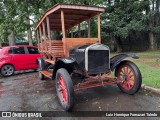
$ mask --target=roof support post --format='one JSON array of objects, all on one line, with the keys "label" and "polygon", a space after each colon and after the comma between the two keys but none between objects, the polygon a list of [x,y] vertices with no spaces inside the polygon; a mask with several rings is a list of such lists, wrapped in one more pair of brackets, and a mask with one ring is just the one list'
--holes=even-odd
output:
[{"label": "roof support post", "polygon": [[45,44],[45,51],[47,51],[47,45],[46,34],[44,21],[43,23],[42,21],[43,33]]},{"label": "roof support post", "polygon": [[65,26],[64,21],[64,13],[62,9],[61,12],[61,18],[62,30],[63,38],[66,38]]},{"label": "roof support post", "polygon": [[38,28],[36,31],[36,35],[38,43],[38,49],[40,52],[40,44],[39,35],[38,31],[39,33]]},{"label": "roof support post", "polygon": [[97,15],[98,21],[98,39],[99,43],[101,43],[101,39],[100,28],[100,15],[101,14]]},{"label": "roof support post", "polygon": [[65,56],[67,56],[67,52],[66,43],[65,37],[66,39],[66,33],[64,19],[64,12],[65,11],[61,10],[61,20],[62,30],[63,40],[62,38],[63,43],[64,51]]},{"label": "roof support post", "polygon": [[71,38],[73,38],[73,28],[71,28]]},{"label": "roof support post", "polygon": [[80,22],[78,25],[78,37],[81,38],[81,33]]},{"label": "roof support post", "polygon": [[90,19],[86,22],[88,22],[88,38],[90,38]]},{"label": "roof support post", "polygon": [[50,51],[50,55],[51,53],[51,49],[52,51],[51,46],[51,41],[50,28],[49,17],[47,15],[46,19],[47,23],[47,32],[49,41]]},{"label": "roof support post", "polygon": [[43,46],[42,37],[42,33],[41,26],[39,26],[40,37],[41,45],[41,51],[43,51]]}]

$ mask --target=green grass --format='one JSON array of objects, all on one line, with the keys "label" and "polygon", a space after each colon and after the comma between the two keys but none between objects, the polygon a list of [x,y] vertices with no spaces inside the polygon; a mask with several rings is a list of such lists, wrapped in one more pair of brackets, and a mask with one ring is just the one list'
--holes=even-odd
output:
[{"label": "green grass", "polygon": [[140,57],[140,58],[136,60],[132,60],[136,63],[140,70],[142,75],[142,83],[149,86],[157,88],[160,88],[160,51],[146,51],[148,52],[143,52],[137,53]]}]

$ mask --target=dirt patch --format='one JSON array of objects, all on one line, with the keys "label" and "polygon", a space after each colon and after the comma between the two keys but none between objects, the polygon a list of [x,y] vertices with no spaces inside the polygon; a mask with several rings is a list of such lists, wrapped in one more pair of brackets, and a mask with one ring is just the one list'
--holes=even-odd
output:
[{"label": "dirt patch", "polygon": [[160,68],[160,64],[154,64],[153,67],[158,68]]}]

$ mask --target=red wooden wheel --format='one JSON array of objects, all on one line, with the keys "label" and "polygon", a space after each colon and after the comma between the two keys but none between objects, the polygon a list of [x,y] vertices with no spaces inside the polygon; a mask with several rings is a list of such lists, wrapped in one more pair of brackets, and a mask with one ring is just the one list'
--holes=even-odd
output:
[{"label": "red wooden wheel", "polygon": [[62,102],[66,105],[68,102],[68,96],[67,92],[66,85],[62,76],[59,76],[58,86],[59,86],[58,90],[60,94],[61,100],[62,98]]},{"label": "red wooden wheel", "polygon": [[136,79],[135,74],[131,67],[127,66],[128,65],[123,65],[123,67],[122,65],[118,71],[118,76],[117,76],[119,79],[122,78],[126,80],[124,82],[120,82],[120,84],[125,90],[129,90],[133,88],[135,84],[136,80],[134,79]]},{"label": "red wooden wheel", "polygon": [[65,111],[69,111],[73,108],[74,102],[74,90],[72,81],[70,76],[67,70],[63,68],[61,68],[57,70],[56,77],[56,89],[57,93],[60,103]]},{"label": "red wooden wheel", "polygon": [[115,72],[115,76],[119,77],[118,78],[123,80],[124,81],[117,84],[121,91],[126,93],[129,94],[133,94],[137,92],[141,87],[142,79],[140,71],[138,68],[133,62],[129,61],[122,61],[116,68]]}]

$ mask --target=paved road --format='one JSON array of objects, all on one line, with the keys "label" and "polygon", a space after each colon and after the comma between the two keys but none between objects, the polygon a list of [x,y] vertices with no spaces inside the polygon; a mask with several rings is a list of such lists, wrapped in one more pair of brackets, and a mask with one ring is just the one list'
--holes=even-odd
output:
[{"label": "paved road", "polygon": [[[48,79],[43,81],[39,80],[37,72],[31,72],[27,73],[23,73],[15,75],[11,77],[5,78],[1,78],[0,81],[0,110],[3,111],[62,111],[62,109],[58,101],[55,91],[54,81]],[[138,93],[134,95],[128,95],[121,92],[120,91],[117,86],[113,85],[112,86],[102,87],[91,89],[85,90],[81,92],[76,93],[75,96],[75,106],[73,110],[74,111],[160,111],[160,95],[157,95],[147,91],[142,90]],[[147,119],[149,120],[153,118],[139,118],[143,120]],[[89,118],[96,120],[100,118]],[[79,119],[77,118],[67,118],[70,119]],[[59,118],[53,118],[54,120],[57,119],[61,119]],[[114,118],[115,120],[120,119],[118,118]],[[84,120],[84,118],[79,118],[80,120],[82,119]],[[157,119],[158,120],[158,118],[154,118],[152,119]],[[108,118],[109,119],[114,119],[112,118]],[[62,120],[65,118],[61,118]],[[106,118],[102,118],[102,119],[106,119]],[[123,120],[124,118],[119,118],[122,119]]]}]

